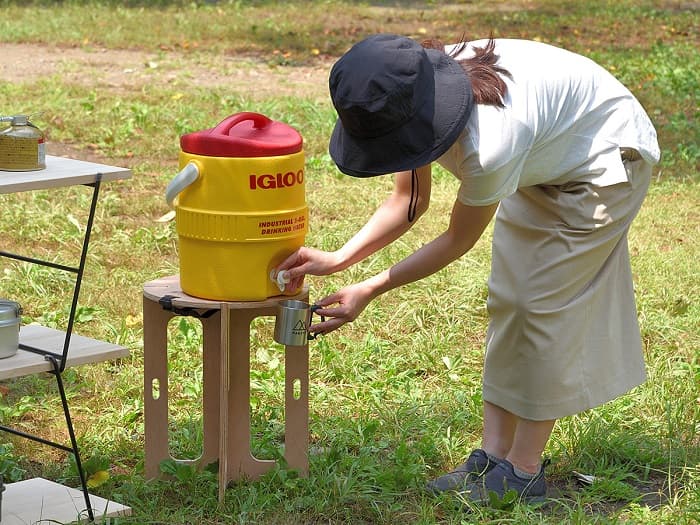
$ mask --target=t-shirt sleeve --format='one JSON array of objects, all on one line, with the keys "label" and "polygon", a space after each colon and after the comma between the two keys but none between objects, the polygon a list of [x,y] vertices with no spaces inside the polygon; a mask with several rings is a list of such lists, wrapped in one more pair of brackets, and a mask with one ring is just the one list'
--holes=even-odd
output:
[{"label": "t-shirt sleeve", "polygon": [[492,106],[478,106],[479,113],[476,119],[470,120],[466,132],[462,137],[461,163],[458,168],[461,182],[457,199],[465,205],[480,206],[496,203],[517,191],[521,175],[533,141],[533,132],[520,121],[511,118],[508,112]]}]

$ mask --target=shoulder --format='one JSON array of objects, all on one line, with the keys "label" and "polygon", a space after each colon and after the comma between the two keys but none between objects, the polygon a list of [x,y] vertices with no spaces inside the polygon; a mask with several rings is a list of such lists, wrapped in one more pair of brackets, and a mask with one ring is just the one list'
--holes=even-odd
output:
[{"label": "shoulder", "polygon": [[475,113],[467,124],[465,139],[469,141],[471,149],[480,170],[487,172],[496,171],[503,166],[509,164],[513,158],[520,156],[528,152],[534,142],[534,133],[528,126],[519,119],[515,117],[509,107],[501,108],[480,105],[475,108]]}]

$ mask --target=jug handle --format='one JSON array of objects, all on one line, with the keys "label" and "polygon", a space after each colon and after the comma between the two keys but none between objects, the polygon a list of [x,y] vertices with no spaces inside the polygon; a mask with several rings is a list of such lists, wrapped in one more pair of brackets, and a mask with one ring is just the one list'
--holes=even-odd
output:
[{"label": "jug handle", "polygon": [[228,135],[231,128],[243,121],[252,120],[254,124],[254,128],[259,129],[266,127],[271,122],[271,119],[264,115],[253,112],[240,112],[229,117],[220,122],[211,132],[214,134]]},{"label": "jug handle", "polygon": [[189,162],[169,183],[166,189],[165,198],[168,205],[172,207],[175,199],[179,193],[198,179],[199,175],[199,168],[195,162]]}]

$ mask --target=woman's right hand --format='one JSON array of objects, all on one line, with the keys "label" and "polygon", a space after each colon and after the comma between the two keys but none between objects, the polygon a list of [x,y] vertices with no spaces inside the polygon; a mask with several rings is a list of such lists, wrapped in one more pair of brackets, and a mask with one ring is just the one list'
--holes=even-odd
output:
[{"label": "woman's right hand", "polygon": [[276,277],[279,272],[286,271],[289,281],[285,287],[292,289],[297,289],[301,286],[306,275],[327,275],[339,270],[339,258],[336,252],[328,252],[308,247],[302,246],[293,253],[275,268],[273,276]]},{"label": "woman's right hand", "polygon": [[354,321],[362,312],[373,298],[373,290],[369,280],[363,282],[354,284],[346,287],[314,303],[317,308],[316,313],[326,318],[324,321],[313,325],[309,328],[313,333],[320,334],[327,334],[339,328],[345,324]]}]

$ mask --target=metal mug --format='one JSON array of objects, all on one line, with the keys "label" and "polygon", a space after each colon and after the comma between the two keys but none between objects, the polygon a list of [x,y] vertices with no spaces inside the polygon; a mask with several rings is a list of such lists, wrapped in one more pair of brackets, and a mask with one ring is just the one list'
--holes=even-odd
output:
[{"label": "metal mug", "polygon": [[19,334],[22,310],[20,304],[14,301],[0,299],[0,359],[14,356],[17,352],[19,347]]},{"label": "metal mug", "polygon": [[[284,300],[279,303],[274,333],[274,340],[282,345],[291,346],[303,346],[307,344],[308,340],[316,339],[317,335],[309,332],[309,328],[313,314],[319,307],[300,300]],[[325,321],[325,317],[320,315],[321,321]]]}]

